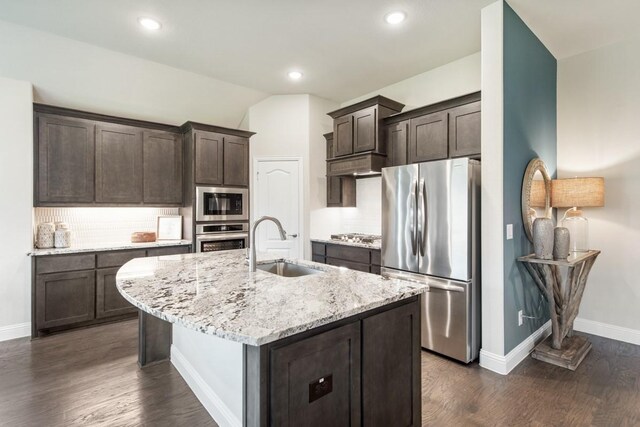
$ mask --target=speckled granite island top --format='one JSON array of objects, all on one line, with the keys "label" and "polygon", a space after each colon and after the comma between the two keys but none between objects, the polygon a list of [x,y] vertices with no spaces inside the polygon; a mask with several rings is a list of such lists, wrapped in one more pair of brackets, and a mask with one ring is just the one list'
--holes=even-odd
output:
[{"label": "speckled granite island top", "polygon": [[426,285],[404,281],[386,279],[380,276],[306,261],[294,260],[290,262],[321,270],[323,273],[297,277],[283,277],[260,270],[254,273],[249,273],[244,250],[132,259],[117,272],[117,286],[123,297],[142,310],[162,319],[208,334],[254,346],[261,345],[420,294],[428,289]]}]

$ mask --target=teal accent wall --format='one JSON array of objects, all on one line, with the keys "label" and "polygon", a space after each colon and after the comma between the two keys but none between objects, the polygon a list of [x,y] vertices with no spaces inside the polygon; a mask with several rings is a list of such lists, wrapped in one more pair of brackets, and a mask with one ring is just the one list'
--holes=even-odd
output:
[{"label": "teal accent wall", "polygon": [[[521,210],[521,191],[524,172],[529,161],[535,157],[541,158],[545,163],[550,174],[555,177],[557,165],[556,101],[557,97],[557,61],[541,42],[510,7],[504,2],[503,60],[504,83],[504,149],[503,153],[504,201],[504,224],[514,224],[514,240],[505,240],[504,255],[504,311],[505,355],[543,325],[549,318],[546,300],[540,305],[541,295],[537,287],[523,267],[516,261],[517,257],[531,253],[533,249],[524,231]],[[525,319],[523,326],[518,326],[518,310],[523,310],[525,315],[534,316],[538,319]]]}]

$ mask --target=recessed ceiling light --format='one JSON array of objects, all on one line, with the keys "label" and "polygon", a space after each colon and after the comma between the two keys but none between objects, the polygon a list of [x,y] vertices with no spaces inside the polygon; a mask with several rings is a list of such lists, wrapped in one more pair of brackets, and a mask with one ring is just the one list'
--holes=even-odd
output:
[{"label": "recessed ceiling light", "polygon": [[396,25],[402,22],[406,19],[406,15],[404,12],[400,11],[395,11],[387,14],[386,14],[384,18],[387,23],[392,25]]},{"label": "recessed ceiling light", "polygon": [[161,28],[161,23],[158,21],[151,18],[141,17],[138,20],[139,24],[143,26],[145,28],[149,30],[157,30]]},{"label": "recessed ceiling light", "polygon": [[288,77],[293,80],[298,80],[302,78],[303,77],[303,73],[299,71],[291,71],[288,73]]}]

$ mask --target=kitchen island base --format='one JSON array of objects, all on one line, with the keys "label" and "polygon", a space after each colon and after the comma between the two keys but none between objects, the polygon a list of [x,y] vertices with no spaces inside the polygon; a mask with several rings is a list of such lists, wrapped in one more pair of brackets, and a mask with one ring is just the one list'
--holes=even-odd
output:
[{"label": "kitchen island base", "polygon": [[[189,345],[174,331],[174,350],[184,355],[200,353],[200,362],[190,361],[188,369],[197,380],[185,377],[184,361],[172,361],[188,383],[205,383],[216,396],[242,395],[242,426],[292,426],[299,425],[316,426],[339,425],[362,426],[387,426],[392,425],[419,426],[421,421],[420,314],[419,297],[412,297],[404,300],[260,346],[242,345],[242,367],[230,359],[225,362],[215,351],[215,342],[223,343],[220,339],[192,331],[183,331],[191,337]],[[235,386],[230,391],[228,382],[217,381],[222,371],[231,371],[242,369],[241,373],[227,373],[241,379],[242,390]],[[141,351],[149,340],[145,333],[154,332],[154,338],[166,343],[171,331],[164,330],[164,339],[157,336],[158,329],[140,328]],[[211,402],[203,402],[204,393],[195,393],[214,418],[220,414],[220,408],[211,409]],[[211,357],[213,366],[204,367],[207,355]],[[218,373],[196,372],[201,368],[209,371],[217,368]],[[230,408],[222,407],[221,411],[237,412]],[[220,353],[229,353],[228,349],[220,348]]]}]

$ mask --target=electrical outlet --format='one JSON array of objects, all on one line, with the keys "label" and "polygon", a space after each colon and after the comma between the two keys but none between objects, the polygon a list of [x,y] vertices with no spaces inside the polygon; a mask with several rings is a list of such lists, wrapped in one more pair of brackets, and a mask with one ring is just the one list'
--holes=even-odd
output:
[{"label": "electrical outlet", "polygon": [[506,227],[506,239],[508,240],[512,240],[513,238],[513,224],[507,224]]},{"label": "electrical outlet", "polygon": [[521,326],[523,325],[523,312],[524,311],[520,310],[518,312],[518,325]]}]

